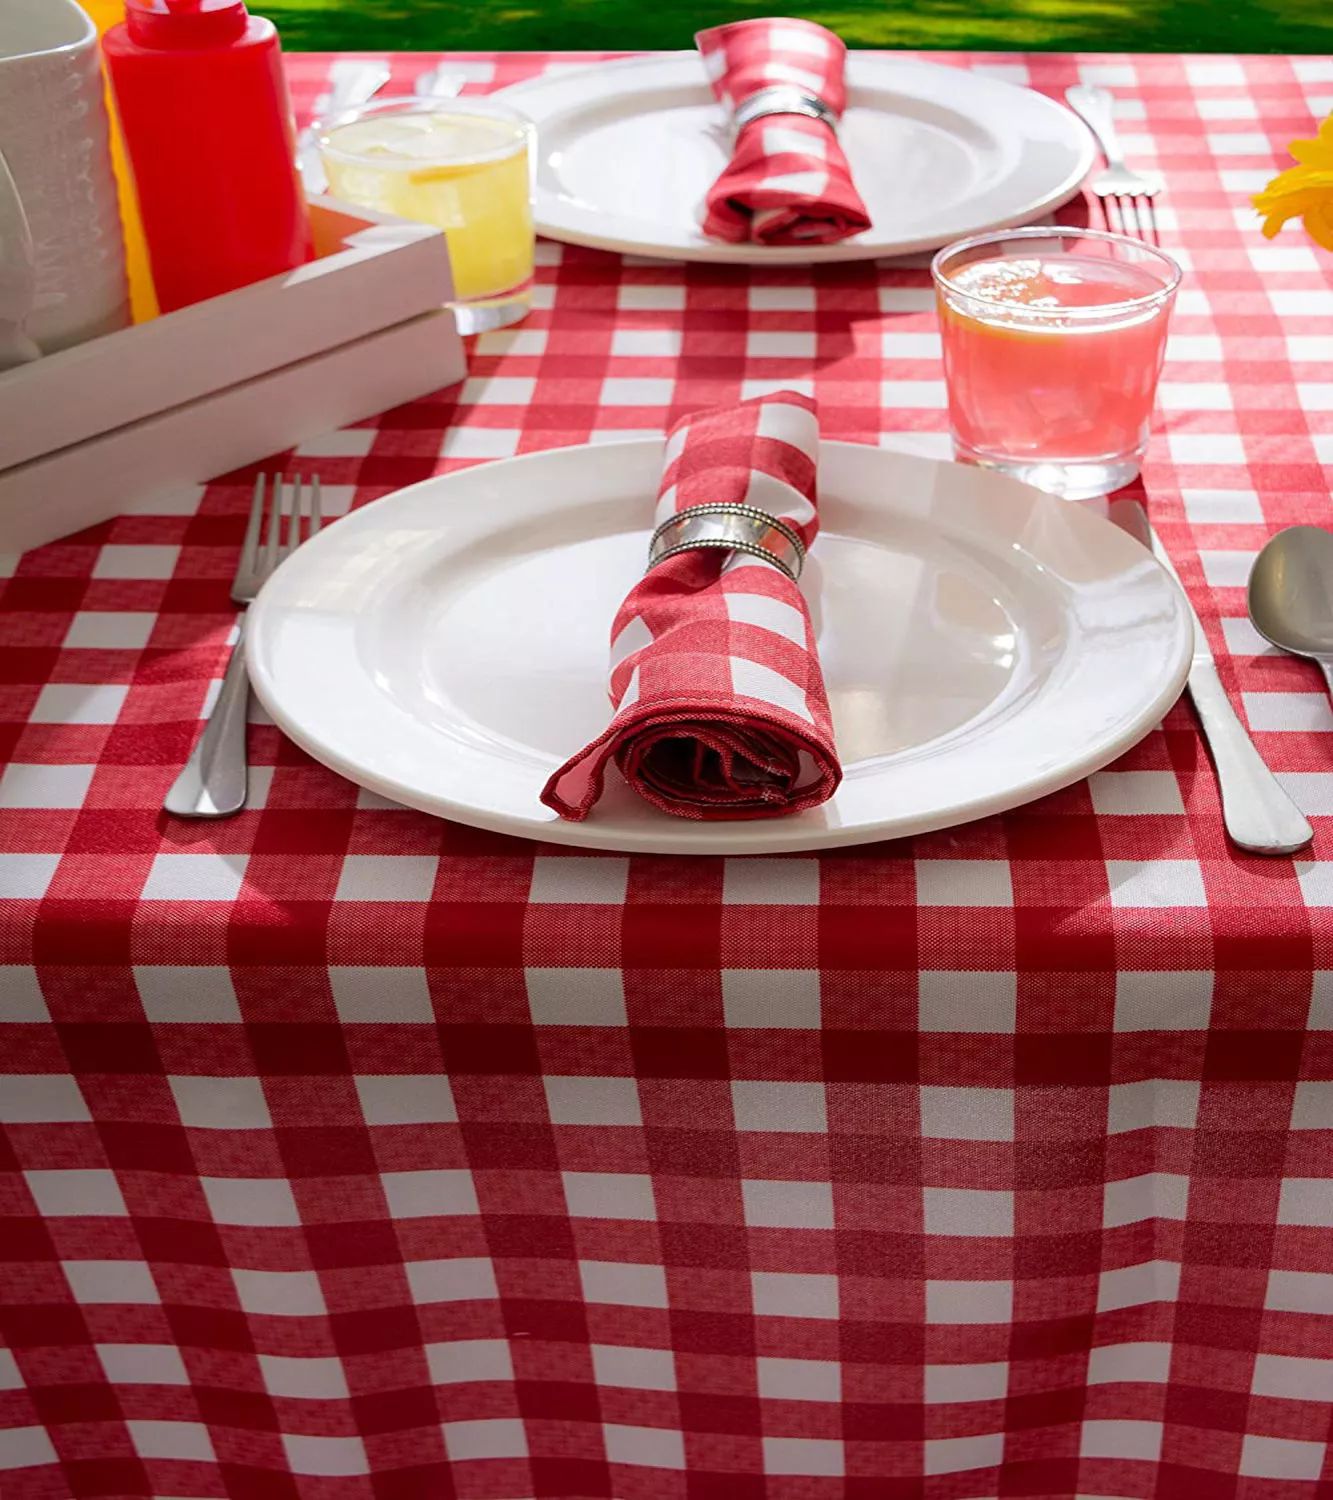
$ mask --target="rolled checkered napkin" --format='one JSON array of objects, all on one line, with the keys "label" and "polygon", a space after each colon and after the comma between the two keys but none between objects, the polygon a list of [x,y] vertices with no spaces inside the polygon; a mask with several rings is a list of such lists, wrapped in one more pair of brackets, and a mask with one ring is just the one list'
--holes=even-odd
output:
[{"label": "rolled checkered napkin", "polygon": [[[773,563],[740,552],[693,550],[665,558],[649,571],[624,600],[612,625],[610,695],[615,712],[608,729],[551,776],[541,800],[567,820],[582,820],[601,796],[606,765],[612,758],[633,789],[661,810],[693,819],[736,819],[783,815],[816,806],[832,796],[842,777],[809,613],[798,585]],[[658,525],[680,512],[708,502],[744,503],[786,523],[808,548],[818,530],[816,499],[817,414],[813,400],[788,391],[687,417],[669,433],[655,518]]]},{"label": "rolled checkered napkin", "polygon": [[[854,186],[849,165],[831,124],[800,112],[764,115],[742,126],[735,140],[731,160],[708,193],[703,227],[706,235],[729,242],[779,245],[835,243],[870,227],[870,217]],[[699,32],[695,37],[714,93],[731,114],[760,91],[781,86],[815,96],[837,117],[847,102],[844,78],[846,47],[835,34],[810,21],[786,18],[746,20]]]}]

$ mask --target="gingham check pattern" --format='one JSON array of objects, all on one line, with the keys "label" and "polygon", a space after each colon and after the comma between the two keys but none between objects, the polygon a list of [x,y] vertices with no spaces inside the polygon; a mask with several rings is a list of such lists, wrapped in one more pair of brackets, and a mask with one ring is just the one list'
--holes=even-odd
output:
[{"label": "gingham check pattern", "polygon": [[[1327,519],[1333,466],[1333,266],[1294,234],[1263,243],[1245,199],[1333,99],[1329,60],[1064,56],[952,59],[1057,94],[1077,77],[1115,89],[1132,159],[1165,171],[1164,230],[1188,261],[1145,481],[1150,507],[1261,749],[1318,829],[1308,858],[1264,862],[1227,848],[1208,762],[1186,706],[1107,772],[1024,809],[945,833],[819,857],[711,860],[576,855],[443,824],[360,794],[257,723],[254,804],[219,826],[170,823],[158,813],[221,671],[250,476],[244,473],[14,560],[0,605],[1,838],[0,1493],[8,1500],[97,1496],[333,1500],[616,1496],[618,1500],[956,1500],[1047,1495],[1169,1500],[1317,1500],[1333,1491],[1333,845],[1333,717],[1313,668],[1267,651],[1243,618],[1248,560],[1276,526]],[[946,422],[924,266],[682,267],[544,246],[531,319],[477,343],[468,384],[305,446],[293,466],[320,471],[336,510],[448,467],[545,447],[664,429],[683,412],[792,384],[819,395],[826,435],[943,453]],[[481,88],[538,72],[549,58],[451,58]],[[293,60],[298,105],[307,110],[326,61]],[[424,59],[395,63],[404,88]]]},{"label": "gingham check pattern", "polygon": [[[763,116],[741,127],[733,144],[730,161],[706,196],[704,233],[729,242],[752,241],[763,244],[833,243],[868,228],[870,220],[833,127],[823,121],[798,112]],[[703,31],[695,37],[714,93],[729,113],[760,91],[778,85],[796,88],[819,99],[838,116],[845,106],[845,46],[835,34],[810,21],[783,18],[746,20]]]},{"label": "gingham check pattern", "polygon": [[[665,812],[692,818],[770,816],[795,813],[828,800],[841,778],[810,612],[798,584],[767,561],[742,553],[698,550],[663,559],[629,592],[612,623],[610,693],[614,714],[607,729],[552,776],[541,799],[566,818],[585,818],[601,794],[606,767],[613,760],[632,788]],[[798,392],[782,392],[683,418],[669,434],[654,521],[659,526],[692,507],[714,503],[745,505],[785,523],[808,549],[817,534],[816,480],[819,428],[814,402]]]}]

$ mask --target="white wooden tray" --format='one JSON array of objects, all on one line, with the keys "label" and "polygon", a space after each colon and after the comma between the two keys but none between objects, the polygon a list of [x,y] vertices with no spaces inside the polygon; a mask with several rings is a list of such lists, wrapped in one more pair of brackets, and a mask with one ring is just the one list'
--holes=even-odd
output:
[{"label": "white wooden tray", "polygon": [[311,202],[318,258],[295,270],[0,374],[0,552],[23,551],[115,515],[130,501],[211,477],[457,381],[465,375],[465,354],[446,303],[453,289],[446,244],[440,231],[320,198]]}]

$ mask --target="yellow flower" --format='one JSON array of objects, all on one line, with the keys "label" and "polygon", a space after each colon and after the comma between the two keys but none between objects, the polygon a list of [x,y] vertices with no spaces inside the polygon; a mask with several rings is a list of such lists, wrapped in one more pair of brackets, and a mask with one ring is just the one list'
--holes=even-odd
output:
[{"label": "yellow flower", "polygon": [[1264,217],[1263,234],[1272,239],[1289,219],[1300,217],[1308,233],[1322,247],[1333,251],[1333,115],[1322,124],[1317,139],[1294,141],[1290,148],[1291,155],[1300,164],[1280,174],[1252,202]]}]

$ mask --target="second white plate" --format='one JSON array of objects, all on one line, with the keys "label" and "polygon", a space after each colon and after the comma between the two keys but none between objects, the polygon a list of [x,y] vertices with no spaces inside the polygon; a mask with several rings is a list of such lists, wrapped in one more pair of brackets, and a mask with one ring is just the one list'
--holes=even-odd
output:
[{"label": "second white plate", "polygon": [[1073,782],[1119,755],[1158,722],[1182,689],[1193,642],[1181,592],[1143,547],[1094,514],[996,474],[855,444],[824,443],[820,461],[821,531],[802,579],[817,631],[845,780],[829,804],[794,817],[742,822],[689,822],[652,809],[610,771],[605,797],[585,823],[562,822],[538,798],[555,767],[607,724],[608,627],[622,596],[642,572],[663,443],[642,440],[545,452],[423,482],[340,519],[283,563],[251,610],[246,632],[253,685],[276,723],[318,760],[389,799],[476,826],[554,842],[628,851],[729,855],[818,849],[932,830],[1015,806]]},{"label": "second white plate", "polygon": [[848,107],[839,131],[873,228],[836,245],[784,247],[729,244],[705,238],[699,227],[700,205],[728,157],[728,132],[723,110],[712,97],[698,54],[693,51],[630,59],[551,73],[501,93],[538,126],[535,209],[538,232],[571,243],[674,259],[759,264],[803,264],[887,257],[936,248],[965,235],[1031,222],[1074,196],[1095,158],[1091,137],[1075,115],[1039,93],[965,70],[869,52],[851,53],[848,66]]}]

